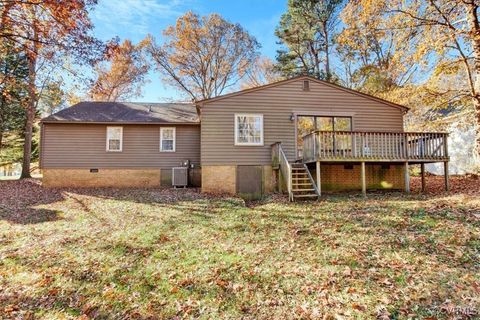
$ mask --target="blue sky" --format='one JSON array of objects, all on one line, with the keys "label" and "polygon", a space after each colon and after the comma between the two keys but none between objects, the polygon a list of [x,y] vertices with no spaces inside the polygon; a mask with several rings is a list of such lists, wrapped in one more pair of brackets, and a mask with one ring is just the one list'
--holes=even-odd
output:
[{"label": "blue sky", "polygon": [[[203,15],[217,13],[233,23],[239,23],[251,34],[256,37],[262,46],[260,54],[274,58],[278,47],[274,33],[275,28],[279,21],[281,14],[285,12],[287,0],[152,0],[99,0],[99,3],[91,15],[95,28],[94,32],[97,37],[104,40],[117,36],[122,40],[127,38],[137,42],[144,38],[149,32],[161,41],[161,31],[175,22],[178,17],[190,10]],[[175,90],[165,86],[160,80],[159,74],[153,71],[149,75],[150,82],[143,88],[143,96],[135,100],[149,102],[166,101],[178,99],[179,97]]]}]

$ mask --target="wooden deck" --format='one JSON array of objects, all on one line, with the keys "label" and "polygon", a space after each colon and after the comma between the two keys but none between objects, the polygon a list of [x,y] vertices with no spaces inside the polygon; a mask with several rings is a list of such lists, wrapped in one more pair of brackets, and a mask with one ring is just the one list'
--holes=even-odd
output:
[{"label": "wooden deck", "polygon": [[[295,191],[302,191],[293,174],[293,165],[303,165],[309,174],[294,172],[297,176],[301,174],[305,175],[302,185],[308,185],[309,190],[313,190],[309,197],[321,196],[321,181],[320,168],[322,163],[361,163],[361,176],[360,180],[363,196],[367,194],[366,171],[366,164],[378,162],[403,163],[404,169],[405,192],[410,192],[409,164],[421,164],[422,190],[425,190],[425,163],[444,162],[445,189],[449,190],[448,173],[448,166],[449,158],[447,141],[448,133],[418,132],[361,132],[357,131],[349,132],[315,131],[303,137],[302,157],[294,163],[290,163],[284,153],[280,142],[272,144],[272,166],[274,170],[279,170],[280,176],[278,181],[280,192],[284,184],[292,202],[295,197]],[[315,163],[315,181],[311,176],[308,168],[310,163]],[[296,167],[296,171],[301,170]]]},{"label": "wooden deck", "polygon": [[430,133],[408,132],[403,133],[395,132],[345,132],[315,131],[303,137],[303,143],[302,162],[309,163],[318,161],[339,162],[408,162],[412,164],[418,163],[441,162],[449,161],[447,141],[448,133]]}]

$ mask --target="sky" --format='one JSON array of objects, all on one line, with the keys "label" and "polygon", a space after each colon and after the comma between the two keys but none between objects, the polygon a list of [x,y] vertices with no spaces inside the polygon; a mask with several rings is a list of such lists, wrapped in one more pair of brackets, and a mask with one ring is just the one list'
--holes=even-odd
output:
[{"label": "sky", "polygon": [[[253,35],[262,46],[260,53],[274,59],[278,47],[274,33],[275,28],[286,9],[287,0],[101,0],[90,15],[95,26],[94,35],[100,39],[107,40],[117,36],[122,40],[127,39],[137,42],[143,39],[146,35],[151,34],[161,42],[161,33],[166,27],[175,23],[176,19],[188,11],[192,11],[201,15],[207,15],[211,13],[217,13],[232,23],[239,23],[252,35]],[[143,95],[135,100],[146,102],[155,102],[172,101],[180,97],[176,90],[164,85],[161,81],[158,72],[151,71],[149,75],[149,82],[143,87]]]}]

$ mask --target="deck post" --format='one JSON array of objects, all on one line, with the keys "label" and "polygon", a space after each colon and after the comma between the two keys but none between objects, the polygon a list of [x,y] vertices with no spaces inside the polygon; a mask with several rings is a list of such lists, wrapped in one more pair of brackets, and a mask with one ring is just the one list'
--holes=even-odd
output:
[{"label": "deck post", "polygon": [[317,161],[316,164],[316,173],[317,187],[318,191],[320,197],[321,195],[321,168],[320,161]]},{"label": "deck post", "polygon": [[362,192],[363,196],[366,197],[366,176],[365,163],[363,160],[361,163],[361,174]]},{"label": "deck post", "polygon": [[423,163],[421,163],[421,188],[422,192],[425,192],[426,188],[425,177],[425,164]]},{"label": "deck post", "polygon": [[407,162],[405,162],[404,170],[405,186],[405,192],[409,193],[410,191],[410,182],[409,167],[409,163]]},{"label": "deck post", "polygon": [[445,186],[445,190],[448,191],[449,191],[449,168],[448,161],[445,161],[444,164],[444,172]]}]

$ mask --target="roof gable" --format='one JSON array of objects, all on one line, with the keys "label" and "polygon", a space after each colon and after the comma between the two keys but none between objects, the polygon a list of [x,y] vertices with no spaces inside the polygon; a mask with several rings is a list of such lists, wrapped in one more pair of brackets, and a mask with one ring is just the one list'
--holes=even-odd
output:
[{"label": "roof gable", "polygon": [[209,99],[205,99],[197,102],[197,105],[201,105],[246,94],[279,86],[292,82],[302,80],[307,80],[339,90],[371,100],[390,106],[396,108],[403,110],[405,113],[410,109],[408,107],[401,105],[367,94],[335,84],[331,83],[327,81],[320,80],[310,76],[298,76],[292,78],[264,85],[235,92],[223,95]]}]

